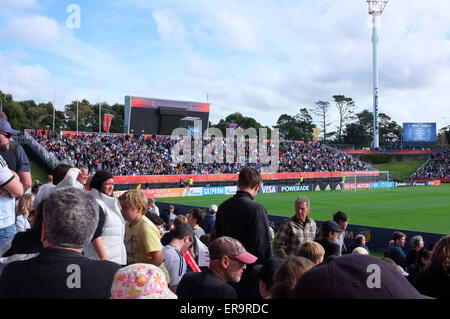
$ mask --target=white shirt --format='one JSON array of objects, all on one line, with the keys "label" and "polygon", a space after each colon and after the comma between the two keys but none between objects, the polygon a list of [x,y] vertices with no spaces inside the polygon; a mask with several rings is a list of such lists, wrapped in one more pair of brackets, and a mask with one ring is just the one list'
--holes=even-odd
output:
[{"label": "white shirt", "polygon": [[[5,228],[11,226],[15,224],[15,201],[14,197],[7,196],[3,197],[0,197],[0,229]],[[1,188],[12,180],[14,177],[13,173],[11,172],[3,158],[0,155],[0,188]]]}]

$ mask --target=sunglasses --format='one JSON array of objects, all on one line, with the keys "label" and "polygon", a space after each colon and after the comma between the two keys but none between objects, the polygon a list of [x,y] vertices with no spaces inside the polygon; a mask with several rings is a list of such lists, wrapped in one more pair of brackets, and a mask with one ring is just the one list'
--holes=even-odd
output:
[{"label": "sunglasses", "polygon": [[247,265],[245,263],[234,257],[228,256],[227,256],[228,258],[238,263],[239,263],[240,267],[244,267],[242,266]]},{"label": "sunglasses", "polygon": [[6,137],[8,139],[9,139],[13,136],[12,135],[11,133],[4,132],[0,132],[0,133]]}]

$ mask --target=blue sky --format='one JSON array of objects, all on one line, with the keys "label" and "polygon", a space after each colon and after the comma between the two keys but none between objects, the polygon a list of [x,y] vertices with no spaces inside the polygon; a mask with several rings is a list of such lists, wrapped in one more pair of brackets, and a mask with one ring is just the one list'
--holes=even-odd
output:
[{"label": "blue sky", "polygon": [[[372,66],[371,21],[365,0],[280,0],[262,1],[168,0],[65,1],[61,0],[0,0],[0,90],[12,94],[16,100],[32,99],[41,102],[52,101],[55,90],[57,110],[76,98],[85,98],[92,102],[123,103],[125,95],[204,102],[207,95],[211,104],[210,121],[216,123],[230,113],[238,111],[272,127],[282,113],[293,115],[302,107],[309,107],[319,100],[332,101],[332,95],[343,94],[356,100],[357,110],[372,109]],[[445,0],[390,0],[379,21],[379,110],[389,115],[400,124],[404,122],[437,122],[438,129],[450,123],[450,4]],[[66,10],[71,3],[80,7],[80,28],[68,28],[67,20],[71,14]],[[331,120],[337,121],[337,112],[333,104],[330,111]]]}]

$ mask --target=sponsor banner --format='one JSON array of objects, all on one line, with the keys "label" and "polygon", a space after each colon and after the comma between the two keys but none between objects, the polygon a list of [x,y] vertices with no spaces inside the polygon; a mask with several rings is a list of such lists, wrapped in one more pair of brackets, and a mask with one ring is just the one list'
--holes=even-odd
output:
[{"label": "sponsor banner", "polygon": [[426,184],[429,186],[439,186],[441,181],[439,180],[428,180],[430,181],[426,181]]},{"label": "sponsor banner", "polygon": [[263,185],[259,188],[258,193],[267,194],[277,193],[278,191],[278,186],[274,185]]},{"label": "sponsor banner", "polygon": [[412,185],[408,182],[396,182],[395,185],[395,187],[407,187]]},{"label": "sponsor banner", "polygon": [[288,186],[281,186],[281,192],[303,192],[310,191],[311,189],[311,185],[290,185]]},{"label": "sponsor banner", "polygon": [[226,186],[225,189],[225,194],[228,195],[232,195],[236,194],[237,190],[238,190],[237,186]]},{"label": "sponsor banner", "polygon": [[161,198],[178,197],[182,197],[187,196],[188,190],[187,188],[170,188],[168,189],[148,189],[142,190],[148,199],[149,198]]},{"label": "sponsor banner", "polygon": [[375,189],[382,188],[393,188],[395,187],[395,183],[393,182],[372,182],[371,184],[371,188]]},{"label": "sponsor banner", "polygon": [[202,196],[203,194],[203,187],[189,187],[186,195],[189,196]]},{"label": "sponsor banner", "polygon": [[369,182],[365,182],[367,183],[344,183],[344,190],[354,190],[356,186],[356,189],[370,189],[371,187],[371,183]]},{"label": "sponsor banner", "polygon": [[425,186],[427,185],[426,182],[427,181],[414,181],[412,184],[412,186]]},{"label": "sponsor banner", "polygon": [[225,195],[225,187],[203,187],[203,196],[214,195]]}]

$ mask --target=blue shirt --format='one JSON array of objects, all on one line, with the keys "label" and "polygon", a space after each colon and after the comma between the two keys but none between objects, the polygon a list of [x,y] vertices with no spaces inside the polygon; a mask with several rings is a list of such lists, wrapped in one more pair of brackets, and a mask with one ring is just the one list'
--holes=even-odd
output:
[{"label": "blue shirt", "polygon": [[207,234],[211,233],[213,231],[215,226],[216,216],[208,212],[205,216],[203,221],[202,222],[201,227],[205,232]]},{"label": "blue shirt", "polygon": [[392,259],[396,264],[402,266],[400,267],[405,267],[406,265],[406,255],[401,248],[401,247],[394,244],[390,249],[389,251],[388,258]]}]

